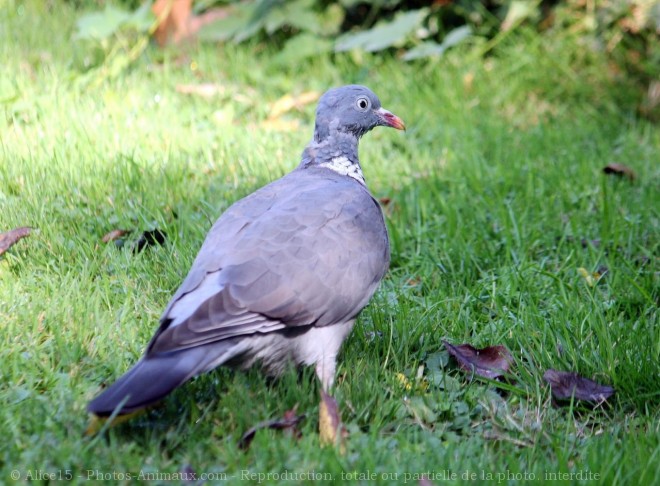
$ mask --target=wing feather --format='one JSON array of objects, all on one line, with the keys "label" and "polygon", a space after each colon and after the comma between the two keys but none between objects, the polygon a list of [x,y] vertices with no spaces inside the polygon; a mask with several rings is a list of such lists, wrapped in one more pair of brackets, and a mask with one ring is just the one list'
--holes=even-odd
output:
[{"label": "wing feather", "polygon": [[292,326],[311,325],[323,326],[347,321],[355,317],[371,297],[389,264],[389,247],[381,210],[366,189],[354,181],[324,169],[308,169],[294,172],[254,193],[230,207],[211,229],[188,275],[163,314],[160,328],[150,344],[148,353],[164,352],[197,346],[242,335],[270,332]]}]

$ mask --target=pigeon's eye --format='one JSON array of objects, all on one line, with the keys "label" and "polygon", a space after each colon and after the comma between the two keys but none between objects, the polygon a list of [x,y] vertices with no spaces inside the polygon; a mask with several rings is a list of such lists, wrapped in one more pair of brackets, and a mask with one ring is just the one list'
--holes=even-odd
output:
[{"label": "pigeon's eye", "polygon": [[365,111],[369,108],[370,104],[370,102],[368,98],[364,97],[359,97],[356,101],[356,105],[357,109],[361,111]]}]

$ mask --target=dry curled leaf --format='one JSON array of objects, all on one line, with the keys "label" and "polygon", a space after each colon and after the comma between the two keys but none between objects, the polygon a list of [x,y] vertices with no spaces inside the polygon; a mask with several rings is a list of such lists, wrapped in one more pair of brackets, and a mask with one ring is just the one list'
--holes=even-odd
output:
[{"label": "dry curled leaf", "polygon": [[615,175],[621,177],[626,176],[630,181],[634,181],[636,178],[636,174],[634,170],[627,166],[623,164],[617,163],[608,163],[603,169],[604,174]]},{"label": "dry curled leaf", "polygon": [[583,377],[573,372],[566,372],[549,369],[544,374],[543,378],[550,386],[553,397],[558,400],[570,400],[573,395],[578,400],[587,401],[597,403],[601,403],[608,399],[615,392],[614,388],[605,385],[601,385],[593,381]]},{"label": "dry curled leaf", "polygon": [[307,91],[295,96],[288,94],[282,97],[273,103],[268,118],[271,120],[276,119],[295,108],[299,109],[306,105],[314,102],[318,100],[320,96],[320,93],[316,91]]},{"label": "dry curled leaf", "polygon": [[483,377],[494,379],[501,376],[507,372],[513,362],[513,358],[507,348],[500,345],[492,346],[481,349],[477,349],[468,344],[464,344],[455,346],[446,341],[442,341],[450,355],[456,359],[460,367],[467,372],[476,374]]},{"label": "dry curled leaf", "polygon": [[398,209],[397,203],[387,196],[378,198],[378,200],[385,215],[391,217]]},{"label": "dry curled leaf", "polygon": [[192,0],[157,0],[152,6],[152,11],[159,22],[154,34],[155,39],[161,47],[165,45],[170,40],[175,43],[179,42],[190,35],[190,20],[192,5]]},{"label": "dry curled leaf", "polygon": [[169,43],[178,44],[196,35],[203,26],[225,18],[231,14],[231,6],[214,8],[208,10],[200,15],[194,15],[192,11],[192,6],[193,0],[156,0],[152,6],[152,11],[158,20],[158,25],[153,34],[158,44],[162,47]]},{"label": "dry curled leaf", "polygon": [[301,437],[301,433],[297,427],[300,422],[305,418],[306,414],[297,415],[297,406],[294,406],[294,408],[285,412],[283,418],[278,420],[264,421],[249,429],[241,438],[238,444],[241,449],[247,449],[250,445],[257,431],[265,428],[288,431],[293,436],[297,438]]},{"label": "dry curled leaf", "polygon": [[118,239],[130,232],[130,230],[116,229],[109,232],[102,237],[102,241],[103,243],[107,243]]},{"label": "dry curled leaf", "polygon": [[321,400],[319,408],[319,427],[320,441],[322,445],[339,445],[340,454],[345,454],[345,443],[348,433],[341,422],[338,407],[335,399],[322,390],[321,393]]},{"label": "dry curled leaf", "polygon": [[19,240],[29,235],[30,235],[32,228],[28,227],[19,227],[4,233],[0,233],[0,256],[4,253]]}]

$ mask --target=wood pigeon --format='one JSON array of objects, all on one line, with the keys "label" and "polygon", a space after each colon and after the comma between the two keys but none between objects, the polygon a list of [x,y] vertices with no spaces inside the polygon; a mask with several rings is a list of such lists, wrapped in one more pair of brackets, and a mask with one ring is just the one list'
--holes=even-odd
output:
[{"label": "wood pigeon", "polygon": [[280,374],[290,360],[299,365],[314,365],[324,390],[330,390],[334,380],[336,357],[358,314],[368,303],[388,268],[390,259],[388,236],[380,206],[367,189],[358,158],[358,144],[361,137],[377,125],[405,129],[403,121],[383,108],[377,96],[365,86],[349,85],[327,91],[319,100],[313,139],[304,150],[301,163],[295,170],[232,205],[211,228],[188,274],[162,315],[159,327],[140,361],[88,405],[88,411],[101,417],[135,412],[156,402],[193,377],[222,365],[245,368],[259,363],[270,376]]}]

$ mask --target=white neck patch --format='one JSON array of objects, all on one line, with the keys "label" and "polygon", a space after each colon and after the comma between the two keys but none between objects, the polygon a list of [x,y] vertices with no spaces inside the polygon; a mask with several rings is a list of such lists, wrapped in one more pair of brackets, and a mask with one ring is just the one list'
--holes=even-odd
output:
[{"label": "white neck patch", "polygon": [[363,185],[365,185],[365,180],[359,164],[354,163],[344,156],[332,158],[331,162],[327,162],[319,165],[320,167],[324,167],[334,171],[339,174],[351,177]]}]

